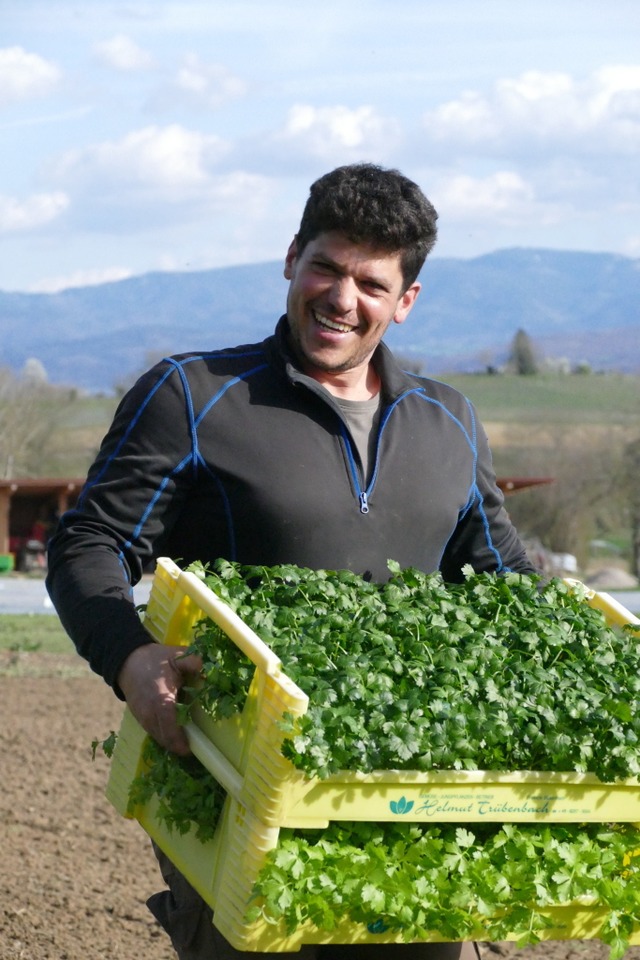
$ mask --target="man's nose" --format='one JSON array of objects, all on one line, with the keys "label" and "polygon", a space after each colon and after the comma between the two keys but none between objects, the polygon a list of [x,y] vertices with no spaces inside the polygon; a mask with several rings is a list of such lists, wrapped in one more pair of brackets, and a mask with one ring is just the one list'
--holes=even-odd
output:
[{"label": "man's nose", "polygon": [[329,292],[329,300],[332,307],[338,312],[344,314],[356,309],[357,299],[357,286],[351,277],[336,277]]}]

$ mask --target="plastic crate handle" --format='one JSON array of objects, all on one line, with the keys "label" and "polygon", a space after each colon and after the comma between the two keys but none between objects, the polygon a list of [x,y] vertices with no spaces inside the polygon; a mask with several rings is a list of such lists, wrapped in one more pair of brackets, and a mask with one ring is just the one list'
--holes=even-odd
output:
[{"label": "plastic crate handle", "polygon": [[564,582],[572,589],[579,589],[584,592],[586,602],[591,607],[601,611],[604,615],[608,624],[620,626],[629,625],[640,625],[640,619],[633,614],[614,598],[607,593],[596,591],[588,587],[580,580],[568,578],[564,578]]},{"label": "plastic crate handle", "polygon": [[282,665],[280,660],[267,644],[225,603],[192,572],[182,571],[174,562],[167,558],[158,558],[158,565],[164,568],[186,595],[231,638],[247,657],[260,669],[270,676],[276,676],[282,672]]},{"label": "plastic crate handle", "polygon": [[236,799],[240,797],[244,782],[244,778],[230,761],[224,755],[208,738],[193,721],[189,721],[184,726],[191,751],[214,778],[224,789]]}]

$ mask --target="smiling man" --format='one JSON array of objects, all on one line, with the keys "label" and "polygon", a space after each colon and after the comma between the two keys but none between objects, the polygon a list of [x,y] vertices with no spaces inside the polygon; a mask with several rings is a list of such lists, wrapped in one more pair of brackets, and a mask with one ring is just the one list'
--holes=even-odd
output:
[{"label": "smiling man", "polygon": [[402,323],[410,311],[419,292],[418,274],[436,239],[436,211],[416,185],[395,171],[383,171],[369,164],[336,169],[313,184],[299,228],[286,257],[285,276],[290,282],[287,303],[287,317],[292,343],[306,371],[335,394],[360,399],[370,397],[379,391],[379,378],[369,360],[391,322]]},{"label": "smiling man", "polygon": [[292,344],[304,370],[334,394],[355,400],[370,398],[379,392],[380,380],[370,361],[378,344],[391,323],[402,323],[411,309],[420,289],[420,284],[414,281],[406,290],[398,253],[383,254],[369,246],[361,246],[334,230],[312,240],[301,250],[299,241],[293,240],[286,257],[285,276],[290,282],[287,304],[287,318]]},{"label": "smiling man", "polygon": [[[404,372],[381,340],[390,324],[405,322],[420,291],[418,276],[436,238],[436,212],[418,186],[397,171],[361,163],[334,170],[313,183],[298,231],[287,253],[284,270],[289,285],[286,310],[273,335],[261,343],[169,357],[143,376],[121,403],[74,510],[64,516],[50,545],[48,588],[65,627],[81,653],[127,703],[144,728],[167,749],[187,754],[187,741],[176,720],[176,701],[182,684],[201,667],[196,657],[180,657],[182,648],[156,645],[145,631],[132,602],[131,589],[153,558],[166,554],[184,563],[225,558],[247,564],[291,563],[318,569],[349,569],[375,581],[389,577],[388,560],[429,572],[440,570],[447,581],[461,580],[465,563],[480,571],[534,571],[507,516],[495,479],[486,437],[468,400],[448,385]],[[149,900],[151,910],[170,935],[180,960],[241,957],[216,931],[209,909],[164,856],[157,852],[169,888]],[[302,958],[467,960],[476,954],[473,943],[304,947]]]}]

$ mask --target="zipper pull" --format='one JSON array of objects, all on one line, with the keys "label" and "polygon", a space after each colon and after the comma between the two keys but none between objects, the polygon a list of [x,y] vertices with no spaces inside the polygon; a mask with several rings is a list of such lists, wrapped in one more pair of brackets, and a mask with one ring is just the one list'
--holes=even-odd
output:
[{"label": "zipper pull", "polygon": [[367,514],[369,511],[368,498],[366,492],[362,492],[359,494],[360,506],[360,512],[363,514]]}]

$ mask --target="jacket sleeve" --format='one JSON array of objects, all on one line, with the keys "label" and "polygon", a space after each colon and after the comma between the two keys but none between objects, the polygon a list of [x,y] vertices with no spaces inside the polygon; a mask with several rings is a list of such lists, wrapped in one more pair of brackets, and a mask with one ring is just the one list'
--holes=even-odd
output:
[{"label": "jacket sleeve", "polygon": [[487,437],[483,429],[479,426],[476,446],[477,454],[474,485],[467,508],[462,514],[444,552],[440,567],[444,579],[453,582],[459,582],[463,578],[462,567],[468,563],[477,572],[505,572],[534,573],[538,572],[528,557],[524,546],[505,509],[503,494],[497,484]]},{"label": "jacket sleeve", "polygon": [[191,428],[183,383],[175,365],[164,362],[142,377],[121,403],[85,483],[76,507],[63,516],[49,546],[47,589],[63,625],[82,657],[117,691],[118,673],[127,656],[137,647],[150,641],[135,608],[132,588],[153,556],[154,542],[170,528],[188,491],[192,464]]}]

